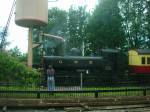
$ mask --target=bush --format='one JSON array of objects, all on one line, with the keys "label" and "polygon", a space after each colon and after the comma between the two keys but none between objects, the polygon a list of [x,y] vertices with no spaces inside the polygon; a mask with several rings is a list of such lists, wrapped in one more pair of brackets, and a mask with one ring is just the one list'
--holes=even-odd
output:
[{"label": "bush", "polygon": [[13,57],[6,53],[0,53],[0,82],[6,82],[15,83],[23,85],[28,85],[26,84],[33,85],[34,85],[38,83],[40,79],[39,80],[40,76],[40,72],[39,74],[36,70],[28,68],[27,66],[22,63],[16,58]]}]

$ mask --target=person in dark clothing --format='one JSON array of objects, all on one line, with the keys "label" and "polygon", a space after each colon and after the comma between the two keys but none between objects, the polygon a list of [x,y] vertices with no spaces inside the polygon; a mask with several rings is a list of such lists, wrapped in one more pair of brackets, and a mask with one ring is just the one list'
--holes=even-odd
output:
[{"label": "person in dark clothing", "polygon": [[54,77],[55,71],[51,65],[50,64],[47,70],[47,83],[48,91],[53,91],[55,88],[55,81]]}]

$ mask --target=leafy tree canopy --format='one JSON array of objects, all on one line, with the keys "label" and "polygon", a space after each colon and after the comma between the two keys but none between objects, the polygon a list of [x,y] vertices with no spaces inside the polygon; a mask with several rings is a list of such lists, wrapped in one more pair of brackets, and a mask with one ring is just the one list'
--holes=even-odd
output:
[{"label": "leafy tree canopy", "polygon": [[24,62],[28,61],[27,60],[27,54],[26,53],[22,53],[18,47],[17,46],[9,50],[9,53],[11,56],[19,59],[19,61]]},{"label": "leafy tree canopy", "polygon": [[8,44],[7,40],[6,42],[6,38],[8,34],[8,32],[4,30],[6,29],[1,27],[0,27],[0,51],[3,51]]},{"label": "leafy tree canopy", "polygon": [[122,19],[120,15],[120,11],[118,5],[118,0],[101,0],[97,6],[96,7],[89,21],[88,28],[87,26],[88,33],[88,37],[90,45],[90,49],[95,53],[98,52],[99,49],[104,48],[122,48],[122,47],[124,43],[124,34],[121,26],[122,24]]}]

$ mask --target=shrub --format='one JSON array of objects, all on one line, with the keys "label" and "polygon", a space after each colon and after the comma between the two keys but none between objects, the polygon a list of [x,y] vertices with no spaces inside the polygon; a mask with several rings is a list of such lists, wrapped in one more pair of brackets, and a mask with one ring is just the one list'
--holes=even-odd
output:
[{"label": "shrub", "polygon": [[6,53],[0,53],[0,82],[10,82],[19,84],[24,85],[34,85],[38,83],[40,79],[39,80],[40,76],[40,72],[39,74],[35,69],[31,69],[27,67],[16,58],[13,57]]}]

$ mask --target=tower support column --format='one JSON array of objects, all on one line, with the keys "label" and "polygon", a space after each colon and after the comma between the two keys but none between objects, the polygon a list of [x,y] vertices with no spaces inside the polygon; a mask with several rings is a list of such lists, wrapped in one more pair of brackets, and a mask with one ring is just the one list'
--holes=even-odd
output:
[{"label": "tower support column", "polygon": [[32,54],[33,54],[32,49],[32,28],[30,26],[28,36],[28,67],[31,68],[32,68],[32,57],[33,59]]}]

